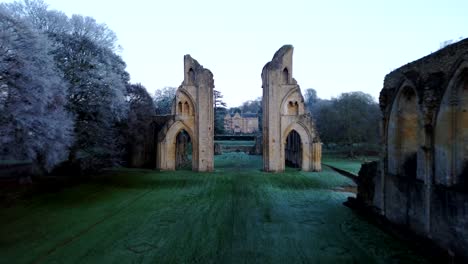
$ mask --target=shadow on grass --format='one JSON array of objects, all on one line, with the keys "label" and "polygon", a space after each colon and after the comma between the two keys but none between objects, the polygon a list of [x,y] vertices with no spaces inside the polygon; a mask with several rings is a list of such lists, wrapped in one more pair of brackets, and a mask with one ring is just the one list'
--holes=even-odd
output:
[{"label": "shadow on grass", "polygon": [[128,189],[183,189],[197,186],[203,184],[200,178],[195,176],[193,177],[188,177],[187,174],[193,173],[190,171],[164,172],[157,172],[149,170],[119,170],[117,171],[111,171],[99,176],[93,177],[92,183],[108,187],[112,187]]},{"label": "shadow on grass", "polygon": [[286,174],[277,174],[267,175],[269,183],[274,187],[282,189],[298,190],[315,189],[322,188],[322,184],[317,179],[308,177],[294,175],[284,173]]}]

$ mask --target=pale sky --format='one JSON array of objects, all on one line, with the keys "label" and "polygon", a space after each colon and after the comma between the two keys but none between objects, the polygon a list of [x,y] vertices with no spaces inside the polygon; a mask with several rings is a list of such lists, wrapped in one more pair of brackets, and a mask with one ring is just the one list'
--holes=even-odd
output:
[{"label": "pale sky", "polygon": [[[141,82],[152,95],[155,90],[168,86],[178,87],[183,79],[183,55],[190,54],[214,74],[216,89],[222,92],[229,107],[237,106],[247,100],[254,99],[262,95],[260,74],[263,67],[283,44],[294,45],[293,75],[303,90],[310,88],[316,89],[319,97],[324,98],[337,97],[341,92],[361,91],[371,94],[376,100],[383,85],[384,76],[392,70],[438,50],[441,42],[468,36],[468,1],[464,0],[386,0],[356,0],[328,1],[300,0],[264,1],[246,0],[226,1],[218,0],[166,1],[150,0],[46,0],[50,7],[64,12],[68,15],[79,14],[93,17],[100,23],[105,23],[117,34],[118,42],[123,48],[122,55],[133,82]],[[0,0],[0,2],[13,2],[10,0]]]}]

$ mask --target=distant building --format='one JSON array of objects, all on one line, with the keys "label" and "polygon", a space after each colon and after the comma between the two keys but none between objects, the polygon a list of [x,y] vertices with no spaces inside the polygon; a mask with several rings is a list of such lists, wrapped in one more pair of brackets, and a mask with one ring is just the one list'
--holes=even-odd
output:
[{"label": "distant building", "polygon": [[256,133],[258,130],[258,118],[257,114],[251,113],[239,114],[238,112],[233,115],[229,113],[226,114],[224,120],[224,125],[225,133],[246,133],[244,134]]}]

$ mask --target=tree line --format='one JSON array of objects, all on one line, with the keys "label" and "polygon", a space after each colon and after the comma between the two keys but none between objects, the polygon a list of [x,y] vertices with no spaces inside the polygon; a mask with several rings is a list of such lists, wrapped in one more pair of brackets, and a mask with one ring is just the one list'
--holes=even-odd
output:
[{"label": "tree line", "polygon": [[351,156],[358,154],[367,155],[377,155],[379,150],[381,112],[378,104],[371,95],[361,92],[349,92],[340,94],[339,96],[331,99],[320,99],[314,89],[306,89],[304,96],[306,107],[315,121],[315,123],[321,139],[324,144],[324,149],[344,152]]},{"label": "tree line", "polygon": [[117,39],[115,33],[104,24],[99,24],[92,18],[79,15],[68,16],[62,12],[49,9],[47,4],[41,0],[26,0],[0,4],[0,160],[23,160],[31,161],[39,172],[47,173],[58,166],[74,172],[84,172],[125,163],[125,157],[129,142],[141,140],[135,132],[146,127],[155,110],[152,99],[142,85],[129,83],[129,74],[125,71],[126,64],[118,54]]}]

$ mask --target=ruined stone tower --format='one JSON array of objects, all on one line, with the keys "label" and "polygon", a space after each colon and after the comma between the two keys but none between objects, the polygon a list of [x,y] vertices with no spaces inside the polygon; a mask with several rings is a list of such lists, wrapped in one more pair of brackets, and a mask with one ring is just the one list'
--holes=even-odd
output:
[{"label": "ruined stone tower", "polygon": [[[305,113],[304,104],[304,100],[299,86],[296,81],[292,76],[293,70],[292,63],[293,47],[290,45],[285,45],[276,52],[272,60],[265,65],[262,72],[263,102],[262,100],[263,114],[263,167],[265,171],[274,172],[280,172],[285,170],[285,163],[291,156],[292,162],[297,162],[299,167],[306,171],[321,171],[321,143],[317,132],[314,127],[313,121],[310,115]],[[297,140],[297,143],[293,142],[288,142],[291,138]],[[288,146],[293,146],[295,150],[290,150]]]},{"label": "ruined stone tower", "polygon": [[164,170],[174,170],[176,166],[176,140],[177,136],[181,131],[185,130],[190,137],[192,145],[192,170],[197,171],[212,171],[214,166],[213,156],[214,154],[214,131],[213,92],[214,84],[213,75],[209,70],[204,68],[194,59],[189,55],[184,55],[184,80],[178,89],[172,107],[172,116],[158,135],[157,158],[157,168]]}]

